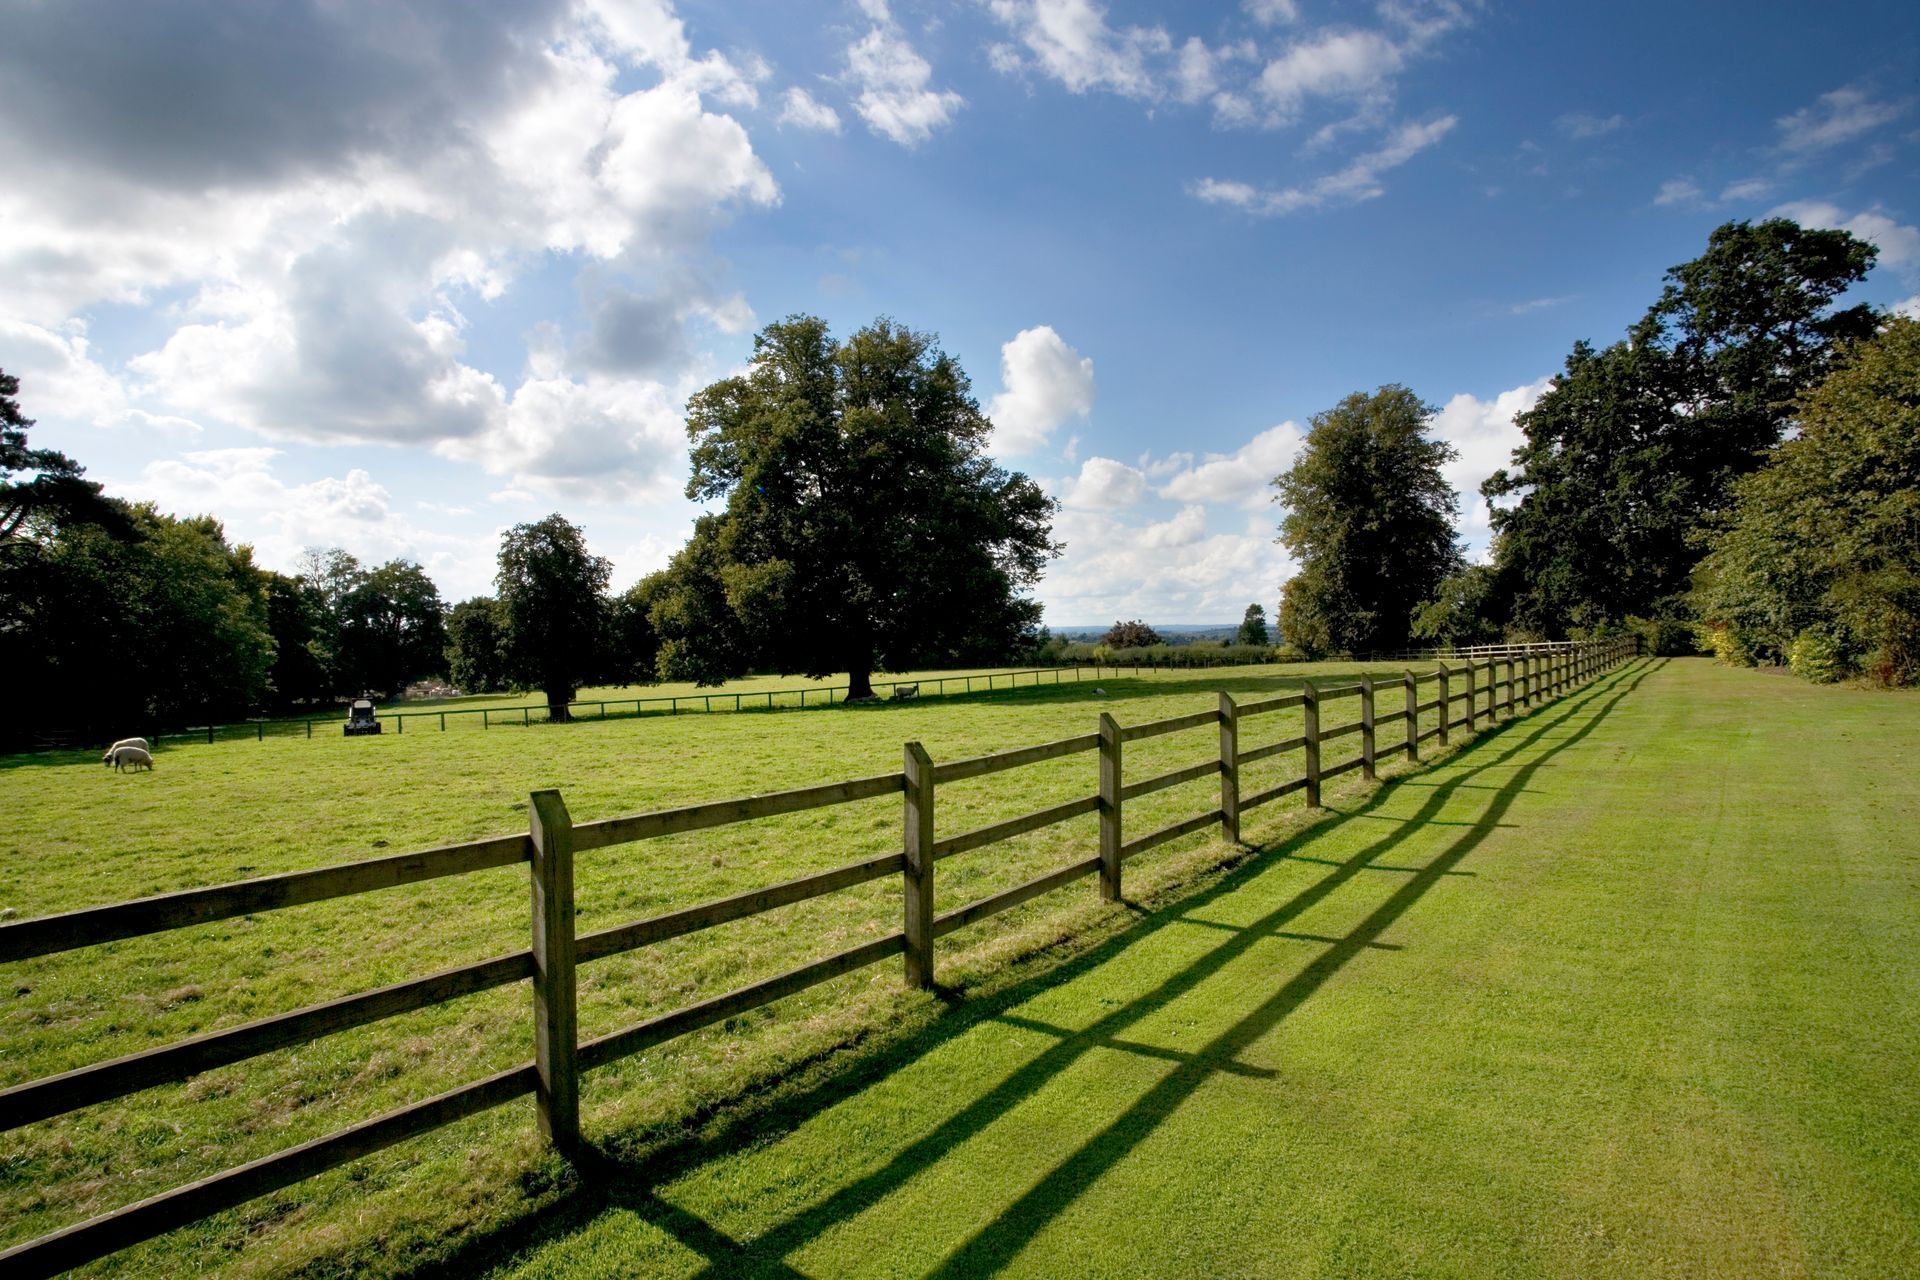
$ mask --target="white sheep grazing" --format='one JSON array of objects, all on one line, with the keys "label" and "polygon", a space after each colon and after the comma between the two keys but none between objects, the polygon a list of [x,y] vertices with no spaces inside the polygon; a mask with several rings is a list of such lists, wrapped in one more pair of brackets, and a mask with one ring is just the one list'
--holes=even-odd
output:
[{"label": "white sheep grazing", "polygon": [[136,769],[143,766],[150,771],[154,768],[152,755],[144,748],[125,745],[113,747],[107,754],[106,762],[112,764],[118,773],[129,767]]},{"label": "white sheep grazing", "polygon": [[148,740],[140,737],[134,737],[115,741],[108,749],[110,751],[121,746],[132,746],[151,752],[152,748]]}]

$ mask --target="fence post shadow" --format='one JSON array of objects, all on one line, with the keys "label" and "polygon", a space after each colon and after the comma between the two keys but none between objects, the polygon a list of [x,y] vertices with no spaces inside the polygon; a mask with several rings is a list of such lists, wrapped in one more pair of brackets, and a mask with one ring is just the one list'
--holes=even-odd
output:
[{"label": "fence post shadow", "polygon": [[[1137,916],[1118,933],[1077,956],[978,995],[936,991],[946,1005],[928,1025],[906,1029],[848,1058],[845,1049],[828,1049],[789,1072],[814,1078],[794,1092],[722,1120],[708,1132],[629,1152],[603,1142],[580,1164],[584,1176],[555,1201],[407,1272],[413,1280],[452,1280],[576,1230],[607,1209],[629,1210],[707,1260],[702,1276],[796,1275],[783,1256],[883,1199],[1024,1100],[1104,1038],[1168,1005],[1344,885],[1402,842],[1478,774],[1504,766],[1570,720],[1586,719],[1571,735],[1540,752],[1490,793],[1481,817],[1366,919],[1201,1054],[1226,1061],[1290,1014],[1353,956],[1380,945],[1377,937],[1486,838],[1538,767],[1590,734],[1617,704],[1661,664],[1628,661],[1542,716],[1493,725],[1465,750],[1494,752],[1429,790],[1417,813],[1367,845],[1254,924],[1239,929],[1149,994],[1112,1011],[1084,1030],[1065,1035],[998,1085],[897,1153],[892,1160],[743,1245],[652,1190],[724,1153],[777,1139],[885,1077],[1045,991],[1084,976],[1197,909],[1226,896],[1338,825],[1370,815],[1413,773],[1389,780],[1349,810],[1340,810],[1270,846],[1257,848],[1221,879],[1150,908],[1123,901]],[[1094,1138],[1070,1155],[995,1220],[928,1273],[954,1276],[986,1273],[1007,1261],[1103,1171],[1121,1158],[1216,1067],[1183,1065]],[[716,1101],[708,1116],[744,1100]],[[1150,1113],[1151,1123],[1128,1123]]]}]

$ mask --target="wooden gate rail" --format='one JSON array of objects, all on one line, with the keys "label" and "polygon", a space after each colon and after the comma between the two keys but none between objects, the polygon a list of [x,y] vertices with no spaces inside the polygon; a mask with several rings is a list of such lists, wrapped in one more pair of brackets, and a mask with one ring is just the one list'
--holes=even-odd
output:
[{"label": "wooden gate rail", "polygon": [[[1317,808],[1321,782],[1360,768],[1373,777],[1381,725],[1404,721],[1407,758],[1428,739],[1556,696],[1632,657],[1636,643],[1626,639],[1521,655],[1517,673],[1513,656],[1376,683],[1374,678],[1239,704],[1222,692],[1218,708],[1123,728],[1104,712],[1096,733],[936,765],[918,743],[906,743],[902,772],[574,824],[556,791],[532,793],[528,833],[203,888],[0,925],[0,963],[250,914],[525,862],[533,888],[532,947],[0,1089],[0,1132],[270,1052],[476,993],[531,979],[534,1011],[534,1061],[17,1245],[0,1254],[9,1277],[51,1275],[521,1096],[534,1095],[542,1133],[568,1156],[579,1155],[578,1075],[896,955],[904,955],[909,985],[933,985],[933,940],[1098,872],[1102,897],[1118,899],[1124,860],[1219,823],[1223,839],[1238,840],[1240,814],[1299,791]],[[580,936],[574,928],[573,864],[576,853],[897,794],[904,796],[904,849]],[[903,929],[594,1039],[581,1040],[575,1023],[576,966],[896,875],[902,877]],[[1089,814],[1099,815],[1099,853],[936,916],[931,905],[936,862]],[[934,839],[937,787],[1091,751],[1099,752],[1099,792],[942,839]],[[1219,730],[1219,756],[1127,784],[1123,769],[1123,743],[1209,726]],[[1124,801],[1215,776],[1220,780],[1220,805],[1128,841],[1124,839]],[[1304,734],[1242,750],[1240,721],[1297,706],[1303,710]],[[1242,797],[1240,768],[1302,749],[1304,775]],[[1321,731],[1319,707],[1350,695],[1360,698],[1360,721]],[[1359,734],[1360,755],[1323,768],[1320,744]],[[1407,695],[1401,711],[1375,713],[1376,691],[1398,684]],[[1417,703],[1420,685],[1436,680],[1438,697]],[[1438,724],[1419,732],[1419,717],[1437,711]]]}]

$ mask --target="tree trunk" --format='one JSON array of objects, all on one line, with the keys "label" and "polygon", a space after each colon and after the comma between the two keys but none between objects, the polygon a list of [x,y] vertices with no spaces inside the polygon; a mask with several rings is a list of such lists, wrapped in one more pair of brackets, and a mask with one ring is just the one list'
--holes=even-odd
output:
[{"label": "tree trunk", "polygon": [[555,723],[564,723],[570,720],[568,705],[573,699],[576,690],[570,685],[548,684],[545,689],[549,711],[549,721]]},{"label": "tree trunk", "polygon": [[874,698],[869,664],[855,664],[849,673],[849,684],[848,701],[867,700]]}]

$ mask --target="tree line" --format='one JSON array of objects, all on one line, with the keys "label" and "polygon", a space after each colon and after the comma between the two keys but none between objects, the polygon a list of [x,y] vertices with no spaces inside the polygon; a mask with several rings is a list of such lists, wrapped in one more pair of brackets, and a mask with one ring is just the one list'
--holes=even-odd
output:
[{"label": "tree line", "polygon": [[1731,663],[1783,662],[1816,680],[1861,673],[1891,684],[1920,680],[1920,415],[1916,415],[1917,323],[1839,302],[1869,272],[1878,250],[1851,234],[1774,220],[1723,224],[1700,257],[1667,271],[1661,294],[1621,340],[1601,349],[1579,341],[1539,402],[1514,420],[1523,437],[1509,464],[1482,485],[1494,530],[1489,564],[1467,564],[1455,533],[1459,500],[1442,475],[1455,450],[1427,434],[1436,411],[1401,385],[1353,395],[1315,418],[1300,456],[1273,484],[1286,511],[1280,537],[1300,566],[1284,588],[1278,620],[1283,639],[1313,654],[1397,650],[1411,645],[1595,637],[1637,630],[1656,652],[1689,652],[1703,642]]},{"label": "tree line", "polygon": [[465,690],[542,689],[557,720],[582,684],[685,680],[708,686],[760,669],[817,677],[850,672],[851,699],[871,698],[873,671],[998,663],[1033,653],[1045,638],[1029,590],[1060,546],[1050,536],[1057,504],[1028,476],[1002,468],[985,451],[991,428],[961,367],[928,336],[883,318],[841,341],[817,317],[793,316],[758,333],[748,372],[716,382],[689,400],[690,498],[709,507],[669,566],[620,593],[609,593],[610,563],[589,551],[583,530],[558,514],[508,530],[499,551],[494,593],[448,606],[420,565],[401,558],[370,568],[342,549],[311,549],[292,575],[266,570],[210,516],[179,518],[108,496],[66,455],[29,447],[17,380],[0,372],[0,606],[0,658],[22,691],[2,735],[18,741],[52,725],[93,732],[296,709],[367,692],[390,698],[421,677],[446,676]]}]

